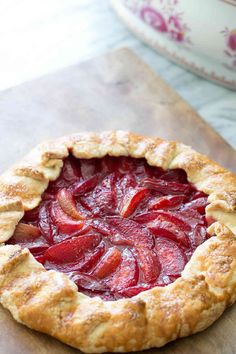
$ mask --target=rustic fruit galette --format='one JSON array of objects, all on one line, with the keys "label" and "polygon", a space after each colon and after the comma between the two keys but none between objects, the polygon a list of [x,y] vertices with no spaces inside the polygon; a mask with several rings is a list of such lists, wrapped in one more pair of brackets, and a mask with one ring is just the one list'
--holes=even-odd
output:
[{"label": "rustic fruit galette", "polygon": [[87,352],[127,352],[162,346],[169,341],[203,330],[218,318],[227,306],[236,300],[236,177],[231,173],[189,147],[179,143],[139,136],[126,132],[118,131],[98,134],[92,133],[77,134],[39,145],[23,160],[0,177],[0,239],[2,243],[0,250],[0,301],[5,308],[9,309],[15,319],[31,328],[47,333],[70,345]]}]

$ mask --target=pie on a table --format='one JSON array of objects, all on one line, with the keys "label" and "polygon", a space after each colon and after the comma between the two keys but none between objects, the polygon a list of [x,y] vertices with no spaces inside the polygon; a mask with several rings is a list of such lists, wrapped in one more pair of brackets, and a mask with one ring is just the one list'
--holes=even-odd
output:
[{"label": "pie on a table", "polygon": [[81,133],[44,143],[36,147],[25,158],[2,175],[0,181],[0,303],[8,309],[16,320],[31,328],[51,335],[72,346],[89,353],[134,351],[161,346],[170,341],[203,330],[215,321],[227,307],[236,300],[236,177],[230,172],[182,143],[170,142],[156,138],[144,137],[121,131],[99,133]]}]

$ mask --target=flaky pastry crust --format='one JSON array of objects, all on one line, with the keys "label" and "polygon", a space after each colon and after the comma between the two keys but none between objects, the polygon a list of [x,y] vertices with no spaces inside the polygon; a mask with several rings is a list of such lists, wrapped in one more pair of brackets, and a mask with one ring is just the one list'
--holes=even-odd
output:
[{"label": "flaky pastry crust", "polygon": [[[227,306],[231,305],[236,299],[236,176],[214,162],[181,143],[167,141],[156,138],[145,137],[122,131],[113,132],[76,134],[39,145],[18,164],[12,167],[0,177],[0,266],[0,303],[9,310],[17,321],[31,328],[51,335],[72,346],[89,353],[134,351],[160,346],[179,337],[187,336],[205,329],[219,317]],[[206,209],[206,216],[215,222],[207,229],[212,237],[197,248],[181,275],[174,283],[164,287],[155,287],[132,298],[115,301],[104,301],[98,297],[91,298],[77,291],[76,285],[64,274],[53,270],[47,271],[35,259],[27,249],[22,250],[18,245],[3,245],[14,233],[15,226],[23,216],[25,210],[29,210],[40,204],[41,196],[49,182],[58,178],[63,164],[63,160],[70,152],[77,158],[102,157],[106,155],[117,156],[131,156],[137,158],[145,158],[150,165],[161,167],[165,169],[180,168],[185,170],[189,180],[199,189],[208,194],[210,203]]]}]

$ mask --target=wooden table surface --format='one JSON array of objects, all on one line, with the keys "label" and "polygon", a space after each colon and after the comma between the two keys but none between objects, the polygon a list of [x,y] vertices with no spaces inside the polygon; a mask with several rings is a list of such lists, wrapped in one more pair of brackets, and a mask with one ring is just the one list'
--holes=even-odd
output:
[{"label": "wooden table surface", "polygon": [[[90,59],[108,51],[125,46],[133,50],[141,58],[151,66],[158,75],[166,81],[210,124],[233,146],[236,147],[236,93],[211,83],[176,65],[151,49],[136,38],[126,27],[115,13],[107,0],[8,0],[0,2],[0,90],[13,87],[26,81],[36,78],[64,67]],[[174,0],[163,0],[163,2],[170,3]]]},{"label": "wooden table surface", "polygon": [[[179,140],[191,145],[199,151],[208,155],[236,173],[236,152],[194,112],[190,106],[185,102],[145,64],[126,48],[84,63],[5,91],[0,94],[0,131],[3,132],[0,147],[2,154],[0,160],[1,171],[15,162],[37,143],[45,139],[84,130],[122,129],[165,138]],[[232,306],[215,324],[202,333],[176,341],[160,349],[152,349],[146,353],[207,354],[231,354],[236,352],[236,307]],[[6,310],[0,308],[0,353],[13,354],[54,354],[74,353],[79,352],[45,335],[34,332],[15,322]]]}]

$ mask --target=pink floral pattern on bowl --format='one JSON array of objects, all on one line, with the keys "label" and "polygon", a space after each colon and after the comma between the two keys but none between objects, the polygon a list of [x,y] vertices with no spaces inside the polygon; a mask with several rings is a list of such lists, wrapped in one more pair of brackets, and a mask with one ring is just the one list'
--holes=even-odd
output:
[{"label": "pink floral pattern on bowl", "polygon": [[[192,71],[217,83],[236,90],[236,0],[124,0],[109,0],[117,13],[131,30],[142,40],[160,53],[164,55],[168,58]],[[214,2],[214,12],[212,7]]]},{"label": "pink floral pattern on bowl", "polygon": [[125,0],[124,2],[126,6],[146,23],[157,31],[164,33],[168,36],[168,38],[179,43],[191,43],[190,39],[188,35],[190,29],[187,25],[183,20],[183,13],[179,13],[177,10],[177,7],[179,0],[159,0],[160,9],[156,9],[152,7],[152,0]]},{"label": "pink floral pattern on bowl", "polygon": [[232,70],[236,70],[236,28],[230,30],[227,28],[225,28],[222,32],[225,37],[226,48],[224,51],[224,52],[227,57],[227,62],[223,63],[224,66]]}]

